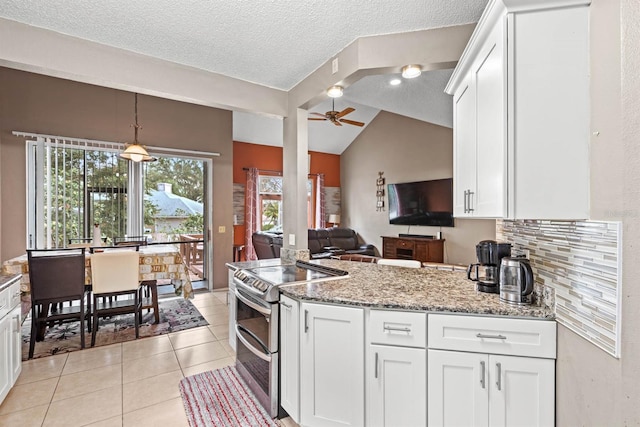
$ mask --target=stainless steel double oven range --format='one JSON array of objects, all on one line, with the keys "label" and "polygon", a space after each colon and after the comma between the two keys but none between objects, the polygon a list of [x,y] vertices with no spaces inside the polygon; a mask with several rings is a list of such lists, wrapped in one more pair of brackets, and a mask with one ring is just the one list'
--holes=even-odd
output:
[{"label": "stainless steel double oven range", "polygon": [[237,270],[234,274],[236,305],[236,369],[254,393],[260,403],[273,418],[279,415],[279,383],[280,379],[279,352],[279,287],[283,286],[346,278],[348,272],[298,260],[296,264],[261,267]]}]

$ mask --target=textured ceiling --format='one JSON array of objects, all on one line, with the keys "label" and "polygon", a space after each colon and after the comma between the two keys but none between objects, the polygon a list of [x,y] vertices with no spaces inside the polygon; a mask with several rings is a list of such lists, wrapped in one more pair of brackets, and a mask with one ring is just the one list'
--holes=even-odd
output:
[{"label": "textured ceiling", "polygon": [[476,22],[488,0],[324,0],[320,1],[282,0],[134,0],[111,0],[99,2],[68,0],[1,0],[0,16],[62,33],[280,89],[290,89],[354,40],[362,36],[402,32]]}]

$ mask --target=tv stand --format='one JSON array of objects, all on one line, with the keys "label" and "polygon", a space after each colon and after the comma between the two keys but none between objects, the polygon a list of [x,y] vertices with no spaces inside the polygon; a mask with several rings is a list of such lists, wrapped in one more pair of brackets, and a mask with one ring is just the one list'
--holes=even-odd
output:
[{"label": "tv stand", "polygon": [[399,259],[411,259],[418,260],[422,262],[434,262],[443,263],[443,251],[444,239],[436,239],[429,237],[404,237],[401,235],[397,237],[381,236],[383,241],[383,249],[382,254],[384,258]]}]

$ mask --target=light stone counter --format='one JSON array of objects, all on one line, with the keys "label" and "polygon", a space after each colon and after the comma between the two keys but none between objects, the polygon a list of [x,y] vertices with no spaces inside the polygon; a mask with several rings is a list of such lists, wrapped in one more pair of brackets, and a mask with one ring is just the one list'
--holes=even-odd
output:
[{"label": "light stone counter", "polygon": [[330,260],[320,260],[314,262],[350,272],[349,278],[330,281],[280,287],[282,293],[296,299],[369,307],[436,312],[443,312],[535,318],[550,320],[554,319],[553,311],[549,307],[531,306],[519,306],[500,302],[498,294],[489,294],[476,291],[474,282],[467,279],[465,273],[438,270],[426,268],[416,269],[346,261]]}]

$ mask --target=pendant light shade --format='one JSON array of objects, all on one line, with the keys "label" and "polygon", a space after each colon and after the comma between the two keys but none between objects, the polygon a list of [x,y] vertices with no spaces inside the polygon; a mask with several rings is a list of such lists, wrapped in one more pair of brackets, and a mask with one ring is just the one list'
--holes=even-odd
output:
[{"label": "pendant light shade", "polygon": [[145,147],[138,142],[138,132],[141,127],[138,123],[137,104],[138,106],[138,95],[136,92],[135,97],[135,124],[133,125],[134,129],[134,143],[128,144],[123,152],[119,154],[120,157],[134,162],[152,162],[158,160],[154,157],[150,156]]}]

